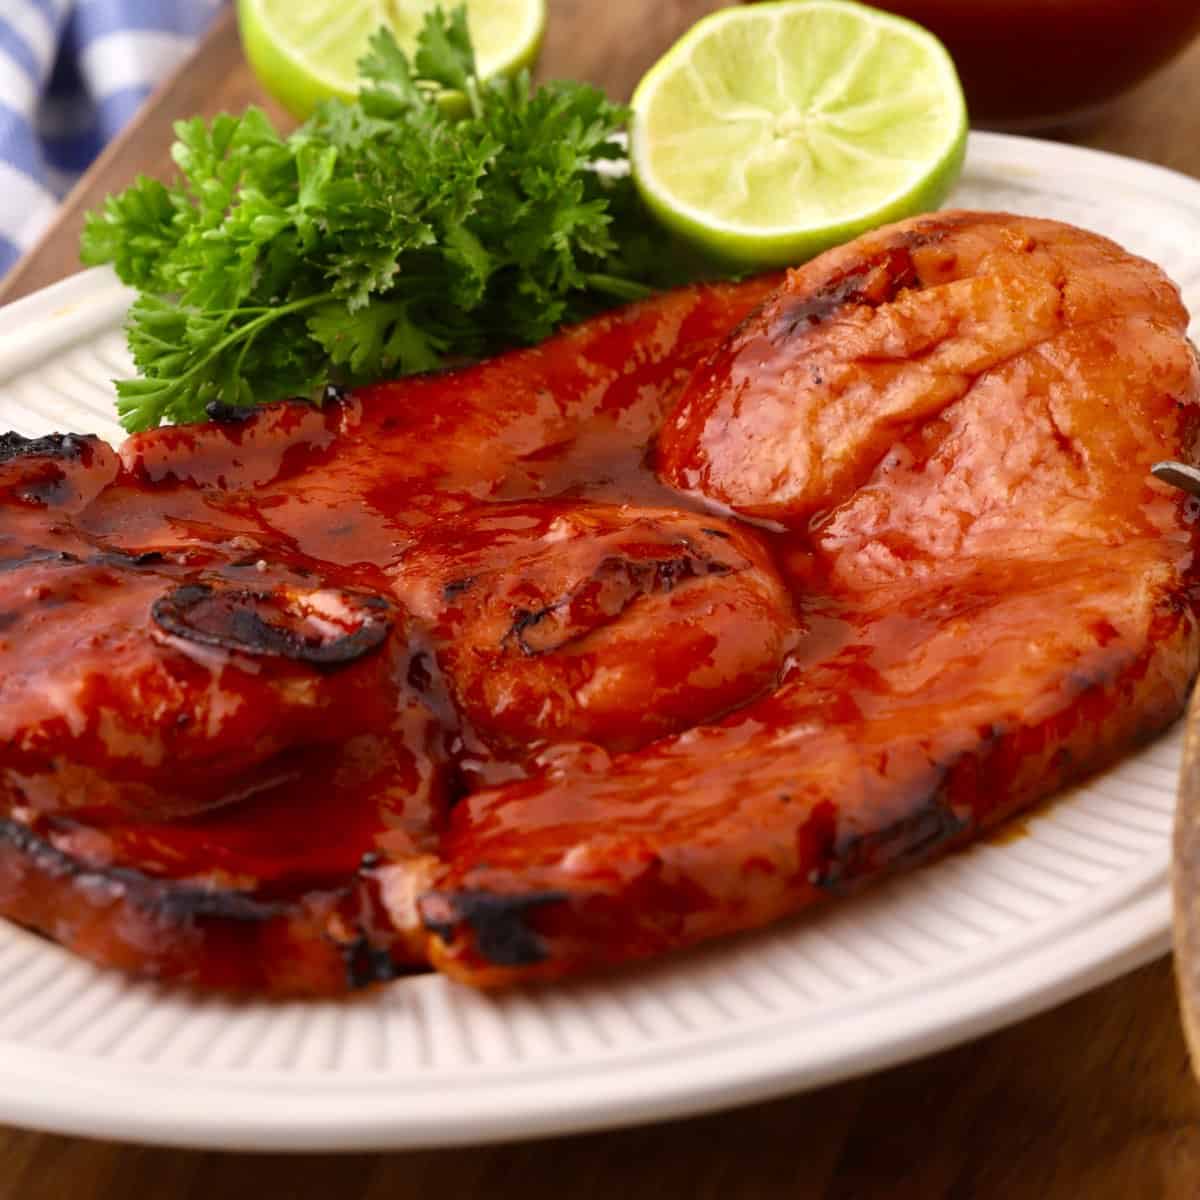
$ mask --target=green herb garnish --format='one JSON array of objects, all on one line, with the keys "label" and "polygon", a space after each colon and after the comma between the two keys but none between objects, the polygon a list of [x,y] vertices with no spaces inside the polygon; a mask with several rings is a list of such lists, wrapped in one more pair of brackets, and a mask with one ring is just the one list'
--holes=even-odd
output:
[{"label": "green herb garnish", "polygon": [[[386,29],[376,34],[360,67],[365,83],[356,103],[328,101],[294,134],[283,138],[261,110],[177,123],[173,156],[182,176],[174,187],[144,176],[88,218],[81,243],[85,264],[113,263],[121,279],[139,290],[126,327],[140,378],[117,382],[119,419],[128,431],[205,419],[208,404],[246,406],[287,396],[318,397],[324,386],[420,371],[544,338],[561,325],[609,304],[646,295],[654,278],[652,238],[629,179],[596,167],[624,159],[624,148],[613,140],[628,112],[588,85],[561,81],[532,91],[529,76],[480,80],[462,8],[428,15],[411,61]],[[460,92],[467,114],[452,116],[445,92]]]}]

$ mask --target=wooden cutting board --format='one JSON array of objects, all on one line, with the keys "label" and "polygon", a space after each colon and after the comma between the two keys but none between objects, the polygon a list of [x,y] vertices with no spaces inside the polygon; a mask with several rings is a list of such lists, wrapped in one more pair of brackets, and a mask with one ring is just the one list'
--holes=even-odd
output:
[{"label": "wooden cutting board", "polygon": [[[829,1089],[728,1114],[628,1131],[506,1147],[388,1155],[256,1156],[146,1149],[0,1129],[0,1200],[201,1200],[309,1200],[559,1200],[671,1200],[676,1197],[730,1200],[937,1200],[1141,1200],[1191,1200],[1200,1194],[1200,1091],[1192,1081],[1175,1005],[1170,965],[1166,959],[1050,1013],[936,1057]],[[81,215],[141,172],[165,172],[173,120],[264,101],[241,56],[232,17],[226,13],[194,57],[157,94],[122,140],[112,145],[68,200],[40,245],[0,284],[0,301],[18,297],[74,272]],[[541,74],[591,79],[616,96],[627,96],[647,65],[699,15],[723,5],[711,0],[553,0]],[[1200,45],[1076,140],[1200,175]]]}]

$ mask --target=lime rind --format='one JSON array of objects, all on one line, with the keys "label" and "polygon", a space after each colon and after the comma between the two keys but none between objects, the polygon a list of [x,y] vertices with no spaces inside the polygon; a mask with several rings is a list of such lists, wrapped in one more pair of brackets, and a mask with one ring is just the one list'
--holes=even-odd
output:
[{"label": "lime rind", "polygon": [[[349,101],[357,93],[357,63],[366,51],[369,37],[382,26],[390,27],[403,49],[412,51],[425,14],[436,7],[435,0],[238,0],[239,21],[246,58],[265,89],[297,118],[307,117],[319,101],[333,95]],[[541,48],[546,18],[545,0],[465,0],[480,77],[511,74],[534,63]]]},{"label": "lime rind", "polygon": [[632,165],[643,199],[665,225],[718,258],[742,266],[772,266],[801,261],[874,226],[943,204],[960,173],[966,150],[967,114],[961,87],[950,54],[932,34],[911,22],[847,0],[785,0],[719,11],[697,23],[645,76],[633,97]]}]

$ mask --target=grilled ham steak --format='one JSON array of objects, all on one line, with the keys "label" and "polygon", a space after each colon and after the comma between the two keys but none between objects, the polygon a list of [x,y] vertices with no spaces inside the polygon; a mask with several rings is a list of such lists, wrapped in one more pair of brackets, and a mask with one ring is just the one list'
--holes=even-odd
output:
[{"label": "grilled ham steak", "polygon": [[131,438],[117,453],[85,436],[0,439],[0,911],[99,962],[196,986],[280,994],[329,994],[429,965],[484,987],[614,965],[763,923],[964,842],[1011,812],[1112,761],[1178,715],[1197,664],[1194,503],[1148,476],[1153,461],[1190,456],[1200,382],[1178,293],[1157,269],[1098,237],[1048,221],[950,212],[882,229],[781,278],[682,290],[586,323],[540,346],[464,370],[363,389],[316,408],[291,404]]}]

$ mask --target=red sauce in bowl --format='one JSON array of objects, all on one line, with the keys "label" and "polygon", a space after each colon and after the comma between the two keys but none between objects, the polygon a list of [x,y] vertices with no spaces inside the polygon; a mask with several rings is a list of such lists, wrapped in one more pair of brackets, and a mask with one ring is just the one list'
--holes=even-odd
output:
[{"label": "red sauce in bowl", "polygon": [[974,122],[1015,128],[1045,126],[1082,116],[1143,80],[1185,46],[1200,29],[1200,4],[1195,0],[878,0],[878,6],[911,18],[935,32],[948,46],[960,71]]}]

